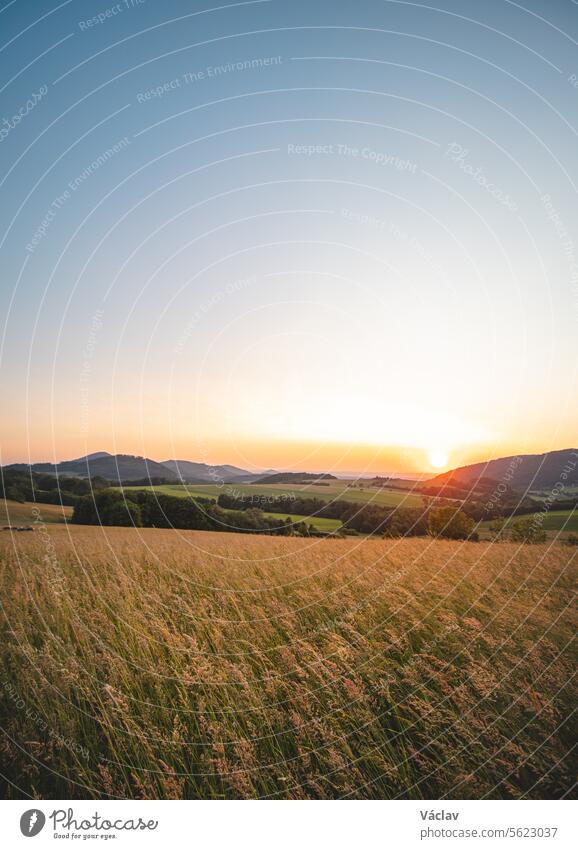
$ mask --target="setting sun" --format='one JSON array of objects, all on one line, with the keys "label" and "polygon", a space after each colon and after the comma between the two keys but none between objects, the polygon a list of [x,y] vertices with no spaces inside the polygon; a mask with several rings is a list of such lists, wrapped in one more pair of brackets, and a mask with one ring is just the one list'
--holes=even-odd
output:
[{"label": "setting sun", "polygon": [[448,452],[442,449],[435,449],[430,451],[428,457],[431,466],[437,469],[445,468],[448,464],[449,457]]}]

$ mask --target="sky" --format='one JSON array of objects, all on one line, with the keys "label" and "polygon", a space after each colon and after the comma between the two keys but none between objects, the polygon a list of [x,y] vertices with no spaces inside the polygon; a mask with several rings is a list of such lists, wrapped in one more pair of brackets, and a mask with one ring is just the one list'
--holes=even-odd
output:
[{"label": "sky", "polygon": [[578,5],[570,0],[391,2],[384,0],[224,3],[141,0],[45,2],[4,1],[0,9],[0,378],[2,382],[0,462],[62,460],[97,450],[238,465],[244,468],[415,474],[514,453],[546,451],[578,445],[577,364],[578,276],[576,206],[578,175]]}]

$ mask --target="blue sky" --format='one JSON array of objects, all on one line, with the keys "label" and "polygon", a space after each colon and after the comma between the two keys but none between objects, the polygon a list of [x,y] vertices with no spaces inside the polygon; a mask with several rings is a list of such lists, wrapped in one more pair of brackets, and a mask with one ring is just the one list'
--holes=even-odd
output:
[{"label": "blue sky", "polygon": [[89,450],[108,450],[263,466],[411,470],[522,450],[546,450],[576,443],[576,219],[578,79],[578,5],[568,2],[320,2],[214,4],[174,2],[16,2],[0,6],[0,115],[2,382],[10,402],[3,412],[2,461],[68,457]]}]

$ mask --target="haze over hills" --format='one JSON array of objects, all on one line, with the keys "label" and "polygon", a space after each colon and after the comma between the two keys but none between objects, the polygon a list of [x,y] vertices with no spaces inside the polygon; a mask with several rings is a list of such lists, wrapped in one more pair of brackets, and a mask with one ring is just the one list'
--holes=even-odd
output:
[{"label": "haze over hills", "polygon": [[426,483],[432,486],[469,486],[483,482],[487,485],[487,481],[504,482],[512,489],[519,492],[542,490],[549,490],[555,487],[578,486],[578,449],[564,449],[541,454],[515,455],[460,467],[437,476]]}]

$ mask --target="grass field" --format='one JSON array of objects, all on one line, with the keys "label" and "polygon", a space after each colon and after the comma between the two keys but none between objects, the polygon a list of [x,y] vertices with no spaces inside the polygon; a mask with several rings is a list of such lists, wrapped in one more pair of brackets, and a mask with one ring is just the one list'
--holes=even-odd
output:
[{"label": "grass field", "polygon": [[276,519],[284,519],[289,518],[291,522],[296,524],[305,521],[309,524],[313,524],[318,530],[326,532],[337,530],[342,526],[341,520],[328,518],[314,517],[306,517],[298,515],[289,514],[275,513],[265,511],[264,516]]},{"label": "grass field", "polygon": [[[156,491],[175,496],[199,496],[207,498],[217,498],[219,494],[262,496],[271,497],[279,496],[283,494],[307,497],[316,497],[324,501],[341,500],[363,503],[370,502],[384,506],[418,507],[422,505],[421,495],[392,490],[380,489],[367,487],[362,489],[349,487],[346,481],[336,481],[327,486],[317,486],[309,484],[295,486],[283,484],[256,485],[228,484],[221,486],[212,484],[204,485],[165,485],[152,487]],[[127,489],[150,489],[151,487],[123,487]]]},{"label": "grass field", "polygon": [[577,767],[568,754],[576,734],[569,721],[575,702],[574,613],[575,549],[564,545],[512,546],[410,539],[400,541],[303,539],[228,534],[53,525],[41,533],[0,536],[0,596],[2,602],[0,722],[4,730],[2,760],[4,797],[62,798],[148,798],[556,798],[570,795]]},{"label": "grass field", "polygon": [[[541,522],[542,528],[554,537],[558,535],[565,537],[572,533],[578,533],[578,509],[562,511],[551,510],[545,513]],[[540,517],[540,514],[530,514],[529,516],[515,517],[505,523],[507,527],[511,522],[516,520],[536,517]],[[480,529],[484,531],[488,531],[492,522],[485,522],[481,524]]]},{"label": "grass field", "polygon": [[45,524],[62,523],[72,515],[73,508],[59,505],[43,504],[36,504],[32,502],[27,502],[23,504],[15,501],[0,499],[0,526],[8,525],[17,526],[32,525],[35,521],[35,516],[32,511],[36,508],[40,514],[40,521]]}]

